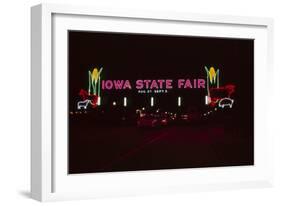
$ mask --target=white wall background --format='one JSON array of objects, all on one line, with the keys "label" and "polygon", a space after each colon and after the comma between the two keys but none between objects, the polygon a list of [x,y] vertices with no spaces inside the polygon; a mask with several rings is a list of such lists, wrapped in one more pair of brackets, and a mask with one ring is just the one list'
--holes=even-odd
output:
[{"label": "white wall background", "polygon": [[[0,205],[36,205],[39,203],[28,198],[30,176],[30,75],[30,6],[46,1],[26,0],[9,0],[1,1],[0,11],[0,84],[0,175]],[[235,191],[223,191],[194,193],[171,195],[160,195],[136,197],[128,197],[105,199],[76,201],[70,202],[46,203],[50,204],[73,205],[81,204],[86,205],[183,205],[226,205],[230,206],[235,205],[281,205],[281,191],[280,176],[281,172],[280,131],[280,105],[281,87],[279,82],[281,77],[279,57],[281,54],[281,15],[279,1],[275,0],[248,1],[244,0],[205,0],[118,0],[81,0],[77,1],[73,0],[51,0],[47,2],[58,3],[66,3],[99,6],[97,5],[107,6],[157,10],[162,11],[176,11],[198,13],[272,17],[275,21],[274,39],[275,77],[275,108],[272,109],[272,120],[273,128],[272,132],[275,133],[275,166],[276,187],[269,189],[247,189]]]}]

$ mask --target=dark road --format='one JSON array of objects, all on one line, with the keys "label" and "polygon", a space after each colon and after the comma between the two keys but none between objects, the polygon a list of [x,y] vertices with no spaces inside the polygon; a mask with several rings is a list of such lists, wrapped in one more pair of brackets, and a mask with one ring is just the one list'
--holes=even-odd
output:
[{"label": "dark road", "polygon": [[[85,127],[83,131],[79,131],[78,135],[74,135],[80,139],[70,138],[72,148],[69,146],[69,156],[71,160],[69,163],[69,169],[70,173],[99,172],[122,171],[185,168],[221,166],[246,165],[253,164],[253,148],[252,144],[248,137],[244,137],[239,134],[239,130],[234,130],[230,129],[224,125],[213,125],[210,128],[207,124],[201,125],[166,126],[168,127],[140,129],[134,126],[103,128],[96,128],[96,129]],[[78,131],[72,131],[73,133]]]}]

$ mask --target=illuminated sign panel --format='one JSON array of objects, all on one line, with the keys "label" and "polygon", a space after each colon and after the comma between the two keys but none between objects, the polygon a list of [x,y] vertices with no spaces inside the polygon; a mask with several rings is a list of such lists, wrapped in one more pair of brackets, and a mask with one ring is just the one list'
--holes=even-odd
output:
[{"label": "illuminated sign panel", "polygon": [[[102,89],[112,90],[125,89],[139,89],[137,90],[146,89],[172,89],[174,88],[173,84],[174,80],[170,79],[167,80],[161,79],[157,80],[136,80],[133,85],[130,80],[103,80],[102,83]],[[186,89],[199,88],[205,88],[205,80],[203,79],[192,79],[194,80],[186,79],[179,79],[175,81],[177,82],[176,87],[180,89],[182,88]],[[134,87],[131,86],[134,85]]]},{"label": "illuminated sign panel", "polygon": [[242,165],[252,165],[254,161],[253,150],[253,89],[253,73],[254,69],[253,58],[254,41],[249,39],[233,39],[162,35],[69,31],[68,38],[68,94],[69,174],[84,173],[163,169],[207,167]]}]

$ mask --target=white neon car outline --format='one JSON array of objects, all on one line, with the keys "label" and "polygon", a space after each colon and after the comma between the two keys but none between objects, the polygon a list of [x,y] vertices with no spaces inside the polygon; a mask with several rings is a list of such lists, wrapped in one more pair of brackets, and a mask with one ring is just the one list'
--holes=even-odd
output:
[{"label": "white neon car outline", "polygon": [[[229,98],[224,98],[220,100],[219,101],[218,106],[222,108],[225,108],[227,106],[230,108],[232,108],[234,101],[233,99]],[[230,103],[223,103],[221,102],[226,100],[230,101],[228,102]]]}]

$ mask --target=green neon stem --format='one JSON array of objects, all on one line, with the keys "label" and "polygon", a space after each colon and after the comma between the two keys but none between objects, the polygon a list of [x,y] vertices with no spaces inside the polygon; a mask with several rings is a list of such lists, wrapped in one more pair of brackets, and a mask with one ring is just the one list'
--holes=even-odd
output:
[{"label": "green neon stem", "polygon": [[100,76],[98,79],[98,95],[100,98]]},{"label": "green neon stem", "polygon": [[219,88],[219,70],[217,70],[217,88]]},{"label": "green neon stem", "polygon": [[91,90],[91,72],[90,71],[88,72],[89,76],[88,87],[88,94],[90,94]]},{"label": "green neon stem", "polygon": [[207,90],[208,96],[210,96],[209,87],[209,72],[207,67],[206,66],[204,67],[207,74]]},{"label": "green neon stem", "polygon": [[96,94],[96,83],[97,82],[93,81],[93,92],[95,96]]},{"label": "green neon stem", "polygon": [[103,69],[101,66],[98,77],[98,96],[100,99],[100,106],[101,104],[100,88],[101,76],[101,73]]}]

